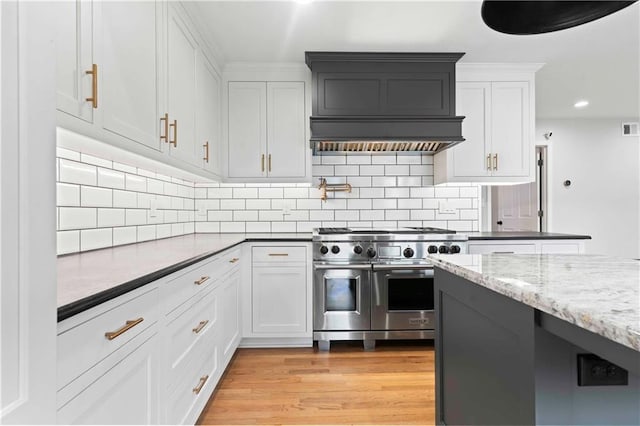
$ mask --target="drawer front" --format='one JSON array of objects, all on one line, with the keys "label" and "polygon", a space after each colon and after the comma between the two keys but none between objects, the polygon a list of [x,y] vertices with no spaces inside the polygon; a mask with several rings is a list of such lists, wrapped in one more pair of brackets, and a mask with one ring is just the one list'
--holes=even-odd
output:
[{"label": "drawer front", "polygon": [[187,376],[194,366],[196,360],[214,344],[214,335],[220,326],[218,319],[219,305],[218,290],[214,289],[201,300],[197,302],[167,326],[167,337],[169,344],[167,350],[169,359],[168,364],[169,371],[167,381],[167,386],[171,390],[182,377]]},{"label": "drawer front", "polygon": [[217,266],[218,261],[215,259],[173,279],[162,286],[162,296],[165,303],[164,312],[169,313],[171,312],[194,296],[197,292],[205,289],[212,285],[218,278],[219,274]]},{"label": "drawer front", "polygon": [[469,254],[536,254],[536,244],[485,244],[482,245],[478,244],[468,244],[468,250]]},{"label": "drawer front", "polygon": [[[190,413],[198,406],[200,401],[206,402],[220,377],[220,360],[219,351],[216,346],[211,346],[207,352],[202,356],[198,358],[197,366],[181,381],[169,398],[167,406],[166,424],[185,424],[189,417],[193,417]],[[198,418],[196,414],[194,421]]]},{"label": "drawer front", "polygon": [[300,262],[306,262],[307,258],[307,254],[306,247],[298,246],[270,246],[268,247],[253,247],[252,252],[253,262],[283,263]]},{"label": "drawer front", "polygon": [[541,253],[546,254],[580,254],[580,243],[541,243]]},{"label": "drawer front", "polygon": [[158,320],[158,287],[132,299],[126,299],[119,305],[59,334],[57,338],[58,362],[58,389],[63,387],[145,330]]},{"label": "drawer front", "polygon": [[222,254],[218,255],[218,261],[217,266],[216,273],[218,277],[222,277],[228,273],[233,267],[239,266],[242,260],[241,257],[241,249],[235,249]]}]

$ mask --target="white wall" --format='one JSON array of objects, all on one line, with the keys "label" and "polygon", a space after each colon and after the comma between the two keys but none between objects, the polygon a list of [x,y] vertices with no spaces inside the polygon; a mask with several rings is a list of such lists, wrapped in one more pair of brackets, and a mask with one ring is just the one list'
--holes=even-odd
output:
[{"label": "white wall", "polygon": [[[586,252],[636,258],[640,257],[640,162],[640,138],[621,136],[621,121],[638,121],[617,119],[547,119],[536,122],[537,143],[549,145],[548,173],[549,179],[548,231],[553,232],[574,233],[591,235],[593,239],[587,243]],[[545,141],[543,134],[550,131],[554,133],[549,141]],[[562,184],[566,180],[571,180],[571,186],[566,187]]]}]

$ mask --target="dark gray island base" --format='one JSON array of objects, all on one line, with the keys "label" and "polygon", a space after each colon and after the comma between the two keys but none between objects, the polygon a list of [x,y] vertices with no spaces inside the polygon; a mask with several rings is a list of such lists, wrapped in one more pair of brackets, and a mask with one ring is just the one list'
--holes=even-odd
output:
[{"label": "dark gray island base", "polygon": [[[640,352],[633,348],[619,343],[575,325],[440,268],[435,265],[436,354],[436,424],[561,424],[640,425]],[[578,354],[595,354],[628,371],[628,385],[616,386],[578,386]]]}]

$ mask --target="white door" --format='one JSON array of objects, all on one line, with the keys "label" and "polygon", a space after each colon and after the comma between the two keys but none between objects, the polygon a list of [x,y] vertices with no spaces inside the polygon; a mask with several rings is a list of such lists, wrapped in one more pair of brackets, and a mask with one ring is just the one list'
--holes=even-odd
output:
[{"label": "white door", "polygon": [[533,182],[528,184],[497,186],[492,188],[492,203],[495,207],[494,222],[492,229],[496,231],[539,231],[537,183]]},{"label": "white door", "polygon": [[92,52],[92,1],[61,1],[48,5],[47,9],[55,30],[56,60],[55,68],[56,74],[56,81],[57,109],[88,122],[93,122],[93,109],[92,102],[85,100],[92,96],[92,75],[85,72],[92,70],[93,57]]},{"label": "white door", "polygon": [[196,97],[196,59],[198,52],[197,45],[186,24],[175,10],[177,6],[169,5],[168,42],[168,81],[168,108],[170,125],[169,140],[175,142],[169,144],[170,155],[192,165],[202,166],[202,143],[196,142],[195,125]]},{"label": "white door", "polygon": [[266,111],[266,84],[262,82],[228,82],[228,177],[266,177],[267,158],[266,147],[266,128],[267,124]]},{"label": "white door", "polygon": [[490,116],[491,106],[491,83],[465,82],[458,82],[456,90],[456,115],[466,116],[462,123],[462,134],[466,140],[460,144],[451,148],[453,160],[454,177],[466,177],[487,176],[491,174],[488,169],[487,154],[488,156],[491,127],[491,120]]},{"label": "white door", "polygon": [[56,64],[53,17],[50,8],[35,2],[1,1],[0,6],[0,94],[0,216],[0,424],[55,424],[56,394],[56,323],[55,172],[56,80],[54,71]]},{"label": "white door", "polygon": [[221,111],[220,106],[220,80],[217,74],[204,56],[200,53],[198,57],[196,70],[197,76],[197,100],[196,121],[197,143],[202,145],[202,167],[216,174],[220,175],[220,115]]},{"label": "white door", "polygon": [[238,345],[240,337],[239,317],[240,313],[239,298],[241,273],[239,269],[237,269],[227,277],[222,285],[221,302],[221,308],[222,343],[221,347],[223,362],[225,363],[230,359]]},{"label": "white door", "polygon": [[309,147],[305,138],[305,87],[304,82],[267,82],[267,174],[271,177],[297,177],[304,178],[306,174],[306,158]]},{"label": "white door", "polygon": [[159,89],[158,78],[160,19],[160,5],[153,1],[109,2],[96,1],[94,5],[94,39],[99,75],[99,88],[98,109],[101,113],[103,128],[109,131],[154,149],[160,150],[158,100]]},{"label": "white door", "polygon": [[532,145],[530,144],[528,82],[498,82],[491,83],[492,89],[491,115],[493,124],[491,134],[491,150],[493,163],[493,176],[529,176],[532,158]]},{"label": "white door", "polygon": [[298,266],[290,267],[280,265],[271,267],[254,267],[252,277],[253,333],[277,333],[285,336],[289,333],[304,333],[306,329],[306,303],[307,297],[306,268]]}]

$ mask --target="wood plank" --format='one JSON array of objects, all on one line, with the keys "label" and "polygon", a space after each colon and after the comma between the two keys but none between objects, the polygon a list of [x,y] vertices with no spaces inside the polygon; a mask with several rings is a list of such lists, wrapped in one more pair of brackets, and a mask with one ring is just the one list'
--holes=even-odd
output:
[{"label": "wood plank", "polygon": [[317,348],[273,349],[238,349],[219,384],[196,424],[258,424],[393,424],[422,425],[435,424],[434,361],[433,344],[427,341],[411,342],[379,342],[374,352],[364,352],[360,342],[333,342],[330,353],[318,352]]}]

